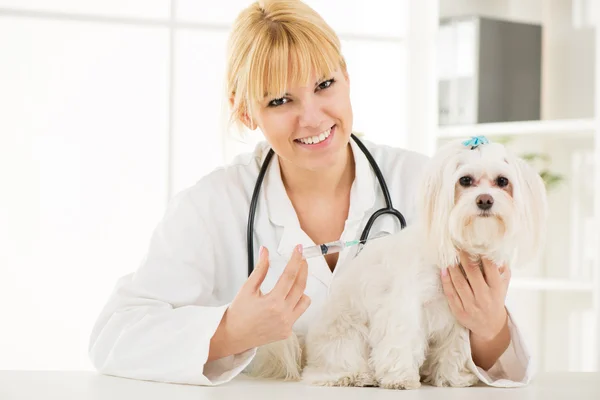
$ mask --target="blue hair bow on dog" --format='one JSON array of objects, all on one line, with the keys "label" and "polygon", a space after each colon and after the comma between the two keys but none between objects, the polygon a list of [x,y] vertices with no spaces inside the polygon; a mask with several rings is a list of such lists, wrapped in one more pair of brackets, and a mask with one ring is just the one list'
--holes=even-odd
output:
[{"label": "blue hair bow on dog", "polygon": [[470,146],[472,150],[483,144],[489,144],[489,140],[484,136],[473,136],[472,138],[462,142],[462,144],[466,146]]}]

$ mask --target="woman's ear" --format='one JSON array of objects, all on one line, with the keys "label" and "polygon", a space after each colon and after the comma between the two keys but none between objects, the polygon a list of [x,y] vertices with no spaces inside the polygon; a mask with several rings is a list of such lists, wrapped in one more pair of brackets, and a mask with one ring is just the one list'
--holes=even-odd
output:
[{"label": "woman's ear", "polygon": [[229,98],[229,103],[230,107],[234,112],[238,114],[238,118],[247,128],[254,131],[257,127],[256,123],[253,120],[249,115],[247,109],[243,110],[242,108],[237,109],[234,107],[235,103],[235,94],[231,94]]},{"label": "woman's ear", "polygon": [[253,119],[250,117],[249,116],[247,112],[244,112],[240,118],[241,120],[247,128],[251,130],[255,130],[257,127],[257,126]]}]

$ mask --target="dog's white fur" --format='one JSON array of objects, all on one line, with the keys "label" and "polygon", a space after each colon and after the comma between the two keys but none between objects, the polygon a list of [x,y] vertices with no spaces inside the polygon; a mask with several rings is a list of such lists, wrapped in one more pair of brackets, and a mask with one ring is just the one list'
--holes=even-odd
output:
[{"label": "dog's white fur", "polygon": [[[468,331],[458,323],[451,312],[441,286],[440,269],[458,264],[458,249],[489,258],[499,265],[521,266],[534,260],[541,250],[547,210],[545,186],[539,175],[522,160],[509,152],[500,144],[486,144],[473,149],[457,142],[442,147],[431,160],[424,174],[417,201],[417,221],[399,233],[375,240],[368,245],[340,271],[333,283],[319,319],[312,324],[305,338],[292,337],[260,348],[247,373],[268,378],[302,380],[313,384],[335,386],[381,386],[386,388],[409,389],[418,388],[422,381],[438,386],[470,386],[478,381],[466,364],[471,357],[468,343]],[[477,207],[477,198],[481,194],[492,195],[494,204],[487,214]],[[459,182],[462,176],[473,176],[474,185],[464,188]],[[498,176],[508,178],[509,186],[499,187],[496,180]]]}]

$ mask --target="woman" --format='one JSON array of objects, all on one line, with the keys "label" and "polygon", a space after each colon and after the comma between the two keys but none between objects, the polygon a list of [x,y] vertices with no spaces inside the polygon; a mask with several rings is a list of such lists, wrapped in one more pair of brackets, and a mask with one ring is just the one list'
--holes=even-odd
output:
[{"label": "woman", "polygon": [[[351,138],[353,115],[349,94],[350,82],[338,37],[319,15],[300,1],[278,0],[253,3],[236,19],[228,46],[227,94],[230,99],[232,120],[252,130],[259,128],[267,139],[251,153],[238,157],[231,165],[218,169],[175,197],[154,233],[146,257],[135,273],[122,277],[93,329],[89,351],[94,366],[102,373],[139,379],[205,385],[219,385],[235,377],[252,361],[257,347],[290,336],[292,329],[302,335],[325,300],[330,283],[352,251],[303,260],[300,247],[341,239],[352,240],[358,238],[371,214],[383,204],[381,190],[367,159]],[[508,280],[500,291],[481,284],[474,293],[466,279],[454,268],[442,280],[452,309],[460,322],[471,331],[472,368],[486,384],[517,386],[529,381],[529,357],[504,305]],[[394,205],[412,222],[413,198],[426,157],[408,151],[366,143],[387,181]],[[246,229],[251,198],[259,170],[270,148],[275,151],[262,184],[254,224],[254,243],[260,250],[251,277],[247,275]],[[384,215],[371,228],[371,237],[400,230],[397,220]],[[468,280],[485,280],[478,268],[466,268]],[[488,273],[499,273],[487,263]]]}]

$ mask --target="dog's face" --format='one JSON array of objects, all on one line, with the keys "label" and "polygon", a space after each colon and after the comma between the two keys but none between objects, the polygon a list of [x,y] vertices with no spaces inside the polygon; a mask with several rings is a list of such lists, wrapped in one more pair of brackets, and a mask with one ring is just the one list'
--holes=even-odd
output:
[{"label": "dog's face", "polygon": [[433,246],[438,248],[437,260],[442,266],[456,263],[457,249],[463,249],[474,255],[503,254],[513,256],[516,251],[519,264],[530,262],[540,249],[546,216],[546,194],[543,182],[537,173],[522,160],[510,153],[500,144],[483,144],[474,149],[461,143],[451,143],[437,152],[425,174],[422,186],[422,202],[421,217],[428,239]]},{"label": "dog's face", "polygon": [[455,171],[453,175],[454,187],[454,195],[449,217],[449,234],[454,243],[460,248],[478,253],[495,251],[504,239],[513,236],[518,225],[515,220],[518,213],[513,194],[517,180],[513,165],[509,165],[502,147],[487,145],[478,149],[457,153]]}]

